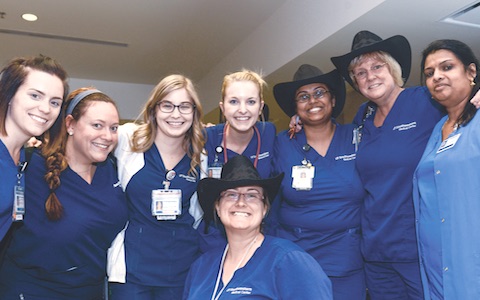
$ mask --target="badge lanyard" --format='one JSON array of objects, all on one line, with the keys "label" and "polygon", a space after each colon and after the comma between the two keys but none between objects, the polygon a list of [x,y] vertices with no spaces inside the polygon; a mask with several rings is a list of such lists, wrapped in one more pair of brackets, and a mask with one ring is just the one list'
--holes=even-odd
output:
[{"label": "badge lanyard", "polygon": [[28,162],[25,161],[20,163],[18,167],[17,178],[17,183],[14,188],[14,196],[12,216],[12,221],[22,221],[25,213],[25,197],[24,199],[25,192],[25,188],[21,183],[21,179],[26,169]]},{"label": "badge lanyard", "polygon": [[[259,131],[257,127],[255,126],[252,127],[257,135],[257,147],[255,159],[253,165],[254,163],[254,167],[257,168],[258,160],[260,153],[261,143],[261,139]],[[227,137],[226,133],[229,127],[229,123],[226,123],[225,126],[223,133],[223,137],[224,159],[224,163],[227,163],[228,159],[227,154]]]},{"label": "badge lanyard", "polygon": [[175,220],[179,214],[181,216],[182,202],[182,194],[180,189],[169,189],[171,182],[176,176],[176,172],[174,170],[170,170],[166,172],[165,179],[162,183],[164,185],[164,189],[152,190],[151,213],[159,220]]}]

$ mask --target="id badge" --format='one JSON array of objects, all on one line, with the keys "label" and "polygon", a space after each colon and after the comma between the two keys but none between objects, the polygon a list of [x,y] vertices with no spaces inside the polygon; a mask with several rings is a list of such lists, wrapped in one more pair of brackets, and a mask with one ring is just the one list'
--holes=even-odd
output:
[{"label": "id badge", "polygon": [[303,165],[301,166],[293,166],[292,169],[292,188],[296,189],[297,190],[308,190],[312,189],[313,185],[313,181],[315,168],[314,166],[307,166]]},{"label": "id badge", "polygon": [[219,179],[221,178],[222,166],[212,166],[208,168],[208,177]]},{"label": "id badge", "polygon": [[448,138],[442,142],[438,150],[437,149],[437,153],[440,153],[449,149],[453,148],[461,135],[461,133],[459,133],[455,135]]},{"label": "id badge", "polygon": [[181,215],[182,203],[182,195],[180,189],[159,189],[157,190],[153,190],[152,193],[151,211],[153,216],[154,216],[159,220],[175,220],[178,215]]},{"label": "id badge", "polygon": [[13,221],[22,221],[25,213],[25,207],[24,194],[25,190],[23,186],[17,185],[16,185],[14,189],[14,199],[12,217]]}]

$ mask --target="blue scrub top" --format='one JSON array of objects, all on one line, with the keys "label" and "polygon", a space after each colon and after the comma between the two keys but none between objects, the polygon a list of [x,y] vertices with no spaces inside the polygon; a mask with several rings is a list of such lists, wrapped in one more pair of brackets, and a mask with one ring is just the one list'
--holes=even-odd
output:
[{"label": "blue scrub top", "polygon": [[[271,122],[257,122],[255,125],[260,135],[260,144],[261,142],[260,151],[258,157],[258,161],[257,170],[262,178],[268,178],[271,173],[271,162],[273,158],[273,149],[276,133],[276,128]],[[215,149],[219,146],[223,147],[223,135],[225,124],[218,124],[218,125],[207,128],[207,140],[205,146],[208,156],[208,165],[212,166],[216,158],[218,159],[218,163],[225,164],[223,152],[217,155]],[[246,149],[241,154],[251,159],[252,163],[253,163],[257,155],[258,143],[258,136],[254,130],[254,134]],[[227,158],[231,158],[240,154],[227,149]],[[228,139],[227,141],[227,148],[228,146]]]},{"label": "blue scrub top", "polygon": [[[344,125],[336,124],[336,130],[326,155],[322,156],[312,148],[305,152],[304,147],[307,143],[304,130],[297,133],[295,137],[291,140],[287,131],[282,132],[278,135],[275,147],[275,173],[285,172],[285,176],[282,182],[279,194],[273,206],[274,211],[278,205],[278,212],[272,211],[271,214],[278,214],[278,221],[280,225],[276,232],[277,236],[293,241],[314,257],[320,264],[328,276],[343,276],[363,268],[363,261],[360,250],[360,211],[365,193],[362,184],[355,168],[355,148],[352,143],[354,124]],[[301,165],[304,159],[308,160],[315,168],[312,189],[307,191],[292,189],[292,167]]]},{"label": "blue scrub top", "polygon": [[170,189],[180,189],[182,193],[182,214],[177,216],[176,220],[159,221],[151,213],[152,190],[164,189],[163,181],[165,180],[167,171],[157,148],[154,143],[151,148],[144,153],[145,164],[130,180],[125,190],[128,200],[130,221],[125,236],[126,265],[127,269],[127,281],[143,285],[170,287],[182,287],[191,264],[199,256],[198,235],[193,227],[194,219],[189,213],[190,199],[196,189],[198,182],[198,177],[188,173],[190,168],[190,159],[186,154],[182,159],[173,169],[177,175],[171,180]]},{"label": "blue scrub top", "polygon": [[[14,188],[17,184],[18,166],[14,162],[8,150],[2,140],[0,140],[0,211],[0,240],[2,240],[12,223],[12,213],[14,197]],[[25,160],[24,150],[22,147],[20,155],[20,161]],[[20,180],[23,187],[24,185],[24,176],[22,176]]]},{"label": "blue scrub top", "polygon": [[[292,242],[266,235],[264,241],[244,267],[236,270],[232,278],[218,299],[318,299],[325,300],[332,299],[331,282],[316,261]],[[201,256],[192,266],[187,279],[183,299],[211,299],[219,270],[224,249],[215,249]],[[221,279],[217,295],[223,286]]]},{"label": "blue scrub top", "polygon": [[[434,126],[444,114],[437,104],[432,99],[426,87],[413,87],[405,89],[401,92],[381,127],[376,127],[373,123],[375,112],[365,121],[360,145],[357,153],[356,166],[367,193],[364,203],[362,222],[362,251],[366,261],[389,262],[414,262],[418,260],[416,241],[412,192],[412,180],[414,171],[422,154]],[[360,125],[365,107],[364,103],[355,117],[355,122]]]},{"label": "blue scrub top", "polygon": [[456,143],[450,149],[439,151],[442,140],[442,127],[448,117],[445,117],[437,124],[427,145],[423,156],[415,173],[414,182],[414,199],[417,222],[418,246],[420,256],[422,280],[426,299],[480,299],[480,171],[480,115],[477,111],[475,116],[465,127],[461,127],[450,135],[450,138],[460,134]]},{"label": "blue scrub top", "polygon": [[26,172],[26,213],[23,226],[16,230],[7,255],[8,262],[2,266],[0,273],[0,298],[11,299],[9,295],[22,292],[28,300],[28,295],[46,299],[82,299],[101,297],[106,269],[106,253],[116,235],[123,229],[127,220],[127,208],[126,199],[119,182],[115,167],[110,160],[98,164],[91,185],[68,167],[60,175],[61,186],[55,192],[63,207],[63,217],[55,222],[48,219],[45,212],[45,202],[50,192],[48,185],[44,178],[46,172],[45,159],[34,152]]}]

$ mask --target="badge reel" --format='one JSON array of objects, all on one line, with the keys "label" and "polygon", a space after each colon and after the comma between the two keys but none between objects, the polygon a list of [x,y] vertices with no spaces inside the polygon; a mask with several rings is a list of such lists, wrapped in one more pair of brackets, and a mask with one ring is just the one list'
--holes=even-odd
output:
[{"label": "badge reel", "polygon": [[307,191],[312,189],[313,185],[313,180],[314,176],[315,168],[309,161],[303,160],[302,165],[292,166],[292,187],[298,191],[304,190]]},{"label": "badge reel", "polygon": [[169,170],[166,175],[166,181],[162,182],[165,188],[163,189],[152,190],[152,196],[151,209],[152,215],[156,217],[158,221],[159,220],[175,220],[182,212],[182,194],[180,189],[169,189],[170,181],[174,179],[176,175],[175,170]]},{"label": "badge reel", "polygon": [[215,158],[213,164],[209,166],[208,171],[208,177],[219,179],[221,178],[222,165],[218,160],[218,155],[219,155],[223,152],[223,148],[221,146],[217,146],[215,149]]},{"label": "badge reel", "polygon": [[24,162],[19,164],[19,167],[17,175],[17,183],[14,188],[14,199],[13,204],[12,219],[14,222],[17,221],[22,221],[25,213],[25,202],[24,198],[25,190],[21,183],[21,179],[25,171],[28,162]]}]

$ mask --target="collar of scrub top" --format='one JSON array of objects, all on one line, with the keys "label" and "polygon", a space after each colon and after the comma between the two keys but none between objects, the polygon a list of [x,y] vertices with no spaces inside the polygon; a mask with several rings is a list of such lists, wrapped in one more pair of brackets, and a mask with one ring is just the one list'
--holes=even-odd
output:
[{"label": "collar of scrub top", "polygon": [[[258,160],[258,158],[260,154],[261,143],[261,139],[260,134],[258,129],[254,124],[253,128],[255,132],[257,135],[257,147],[255,159],[253,165],[254,163],[254,167],[257,168]],[[223,135],[224,163],[227,163],[228,159],[227,152],[227,142],[226,133],[229,127],[229,123],[227,122],[225,125],[224,132],[223,130]]]}]

